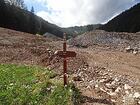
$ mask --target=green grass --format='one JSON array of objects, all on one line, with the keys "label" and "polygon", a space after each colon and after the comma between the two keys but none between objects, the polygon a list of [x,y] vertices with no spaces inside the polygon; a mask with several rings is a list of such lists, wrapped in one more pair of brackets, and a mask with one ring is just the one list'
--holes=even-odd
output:
[{"label": "green grass", "polygon": [[75,91],[75,87],[74,89],[72,84],[66,87],[63,87],[63,85],[61,82],[59,83],[52,82],[51,78],[55,77],[55,73],[45,68],[37,67],[22,66],[7,64],[0,64],[0,105],[72,105],[76,103],[78,103],[73,99],[80,94],[78,90]]}]

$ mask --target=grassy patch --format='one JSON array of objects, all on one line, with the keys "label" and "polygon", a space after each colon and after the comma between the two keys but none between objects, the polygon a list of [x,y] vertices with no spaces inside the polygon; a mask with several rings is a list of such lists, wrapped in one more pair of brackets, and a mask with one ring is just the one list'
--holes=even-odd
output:
[{"label": "grassy patch", "polygon": [[53,83],[50,79],[54,77],[55,77],[55,73],[54,73],[51,71],[44,68],[36,67],[22,66],[14,65],[10,65],[0,64],[0,105],[72,105],[76,102],[74,101],[73,101],[76,96],[75,94],[79,93],[78,92],[77,90],[75,91],[72,85],[65,87],[63,87],[63,84],[59,83]]}]

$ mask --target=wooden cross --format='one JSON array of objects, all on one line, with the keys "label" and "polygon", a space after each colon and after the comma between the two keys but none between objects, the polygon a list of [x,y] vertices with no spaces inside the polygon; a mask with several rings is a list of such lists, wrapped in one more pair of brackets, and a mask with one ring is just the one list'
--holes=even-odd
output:
[{"label": "wooden cross", "polygon": [[72,51],[67,51],[66,46],[67,48],[66,37],[66,33],[64,33],[63,40],[64,41],[63,44],[63,51],[57,51],[56,55],[57,55],[63,58],[63,68],[64,72],[63,70],[64,82],[64,86],[67,85],[67,57],[76,57],[76,53]]}]

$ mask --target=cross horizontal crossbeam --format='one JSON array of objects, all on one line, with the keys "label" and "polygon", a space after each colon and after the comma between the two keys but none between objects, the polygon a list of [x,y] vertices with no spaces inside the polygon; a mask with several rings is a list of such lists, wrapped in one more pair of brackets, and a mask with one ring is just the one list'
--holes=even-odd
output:
[{"label": "cross horizontal crossbeam", "polygon": [[72,51],[65,51],[67,52],[61,51],[59,51],[55,54],[63,58],[66,57],[76,57],[76,53]]}]

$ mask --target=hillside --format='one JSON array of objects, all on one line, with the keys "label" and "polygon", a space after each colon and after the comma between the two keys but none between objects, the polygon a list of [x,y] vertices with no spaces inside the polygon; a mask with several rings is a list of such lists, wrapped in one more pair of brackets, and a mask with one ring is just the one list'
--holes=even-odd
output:
[{"label": "hillside", "polygon": [[13,5],[8,4],[10,3],[4,3],[3,0],[1,0],[0,3],[0,27],[3,27],[16,30],[19,31],[26,32],[34,34],[38,33],[39,34],[43,34],[47,32],[53,34],[57,36],[62,37],[62,33],[63,34],[60,27],[57,26],[48,22],[37,16],[35,14],[23,9],[18,8],[20,7],[16,7]]},{"label": "hillside", "polygon": [[[49,66],[49,68],[57,68],[57,73],[59,69],[61,73],[62,67],[63,66],[60,66],[62,62],[62,59],[58,58],[55,56],[53,56],[53,55],[56,50],[60,50],[62,47],[62,39],[56,37],[49,34],[46,34],[46,36],[34,35],[27,33],[17,31],[3,28],[0,28],[0,54],[1,58],[0,59],[0,63],[9,63],[20,64],[35,65],[46,66],[44,67]],[[78,69],[79,65],[80,67],[84,61],[83,62],[82,56],[78,55],[76,59],[72,60],[71,61],[69,66],[71,66],[71,70]],[[75,64],[75,66],[73,66],[71,65]],[[78,62],[78,64],[75,63]],[[59,60],[59,64],[58,62]],[[53,57],[50,57],[51,56]]]},{"label": "hillside", "polygon": [[136,32],[140,31],[140,3],[138,3],[138,4],[128,10],[125,11],[121,13],[121,14],[114,18],[106,24],[101,27],[100,29],[102,29],[108,31],[124,32]]},{"label": "hillside", "polygon": [[48,65],[48,61],[46,60],[45,62],[45,59],[47,59],[49,55],[49,53],[48,49],[55,49],[57,48],[53,45],[49,44],[50,43],[54,40],[50,38],[45,38],[41,36],[37,35],[34,35],[27,33],[17,31],[3,28],[0,28],[0,54],[1,58],[0,59],[0,63],[13,63],[18,64],[18,63],[22,64],[39,65]]},{"label": "hillside", "polygon": [[96,24],[94,25],[90,25],[80,26],[70,27],[66,28],[62,28],[63,32],[65,32],[69,35],[69,39],[71,37],[76,37],[74,36],[80,35],[86,32],[94,30],[100,27],[102,25],[100,24]]}]

